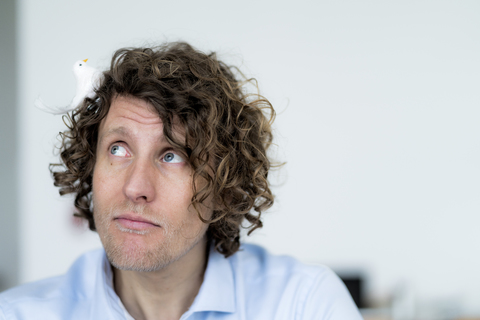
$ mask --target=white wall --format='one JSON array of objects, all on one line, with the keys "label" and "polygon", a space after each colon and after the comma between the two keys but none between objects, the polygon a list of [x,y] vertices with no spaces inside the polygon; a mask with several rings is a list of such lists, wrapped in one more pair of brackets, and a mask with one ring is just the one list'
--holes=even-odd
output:
[{"label": "white wall", "polygon": [[48,162],[56,161],[51,151],[56,134],[64,128],[62,120],[33,108],[33,100],[40,94],[49,105],[69,104],[75,88],[71,67],[75,60],[89,58],[89,64],[105,69],[114,50],[120,47],[182,39],[206,51],[217,50],[226,61],[239,64],[248,75],[256,77],[264,93],[277,108],[278,158],[288,163],[277,175],[277,204],[265,217],[265,228],[251,239],[277,253],[287,253],[307,262],[324,263],[340,269],[363,270],[369,277],[368,290],[373,297],[387,296],[403,279],[409,282],[418,299],[446,299],[460,302],[465,309],[479,312],[480,290],[480,196],[480,93],[480,3],[476,1],[297,1],[169,1],[49,1],[19,0],[19,62],[20,144],[21,278],[23,282],[63,273],[80,253],[100,245],[96,235],[73,226],[70,199],[60,199],[47,171]]}]

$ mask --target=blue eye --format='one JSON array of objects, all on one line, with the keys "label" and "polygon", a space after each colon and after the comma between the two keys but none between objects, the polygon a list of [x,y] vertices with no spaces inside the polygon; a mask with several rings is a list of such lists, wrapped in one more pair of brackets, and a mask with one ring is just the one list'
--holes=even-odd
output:
[{"label": "blue eye", "polygon": [[174,153],[170,152],[169,152],[165,154],[163,158],[163,161],[169,163],[179,163],[185,161],[180,156]]},{"label": "blue eye", "polygon": [[127,151],[124,147],[117,145],[113,145],[110,150],[110,152],[111,154],[116,156],[125,157],[127,155]]}]

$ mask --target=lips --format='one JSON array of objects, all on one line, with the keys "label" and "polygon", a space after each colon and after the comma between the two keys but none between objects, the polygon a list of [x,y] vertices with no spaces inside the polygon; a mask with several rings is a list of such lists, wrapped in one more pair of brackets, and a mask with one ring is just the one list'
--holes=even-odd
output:
[{"label": "lips", "polygon": [[124,228],[134,230],[145,230],[151,228],[156,228],[160,227],[159,225],[141,216],[134,214],[123,214],[119,216],[114,218],[114,220]]}]

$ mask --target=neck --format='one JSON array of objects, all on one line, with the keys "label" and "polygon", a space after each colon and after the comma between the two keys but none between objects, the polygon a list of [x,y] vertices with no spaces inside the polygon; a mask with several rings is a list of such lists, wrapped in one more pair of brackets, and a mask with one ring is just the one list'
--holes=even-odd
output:
[{"label": "neck", "polygon": [[203,239],[185,255],[162,269],[151,272],[143,272],[120,270],[113,267],[114,277],[114,284],[115,290],[129,313],[136,319],[143,319],[147,320],[156,319],[174,319],[178,320],[189,308],[193,302],[202,284],[207,262],[207,241]]}]

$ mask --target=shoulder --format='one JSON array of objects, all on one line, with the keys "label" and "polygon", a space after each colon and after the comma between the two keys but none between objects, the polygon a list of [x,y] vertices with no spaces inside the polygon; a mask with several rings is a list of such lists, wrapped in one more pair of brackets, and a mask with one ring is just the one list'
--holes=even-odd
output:
[{"label": "shoulder", "polygon": [[249,244],[243,244],[239,252],[236,253],[232,262],[242,267],[242,271],[249,273],[249,276],[260,277],[286,277],[290,278],[293,276],[308,278],[316,277],[320,273],[331,272],[327,267],[321,266],[313,266],[304,264],[289,256],[281,255],[274,255],[270,253],[265,249],[257,245]]},{"label": "shoulder", "polygon": [[[257,312],[261,312],[260,309],[265,309],[265,303],[270,305],[276,316],[270,318],[301,319],[361,319],[356,307],[344,284],[332,270],[325,266],[316,266],[304,264],[292,257],[273,255],[264,249],[256,245],[244,244],[241,251],[232,256],[231,263],[236,279],[244,289],[245,302],[250,306],[259,306]],[[289,316],[280,318],[280,314]]]},{"label": "shoulder", "polygon": [[95,271],[101,263],[103,255],[103,250],[99,249],[85,254],[75,261],[75,262],[66,274],[18,286],[0,293],[0,319],[25,319],[34,318],[39,312],[43,312],[55,310],[64,310],[72,307],[72,302],[78,302],[86,299],[92,293],[95,282]]},{"label": "shoulder", "polygon": [[305,264],[292,257],[283,255],[273,255],[263,248],[259,246],[250,244],[243,244],[241,250],[233,256],[231,262],[236,272],[241,274],[246,281],[253,283],[261,283],[264,285],[273,282],[277,285],[291,286],[294,285],[311,286],[312,281],[321,282],[336,282],[341,283],[335,273],[326,266],[317,265],[317,266]]}]

